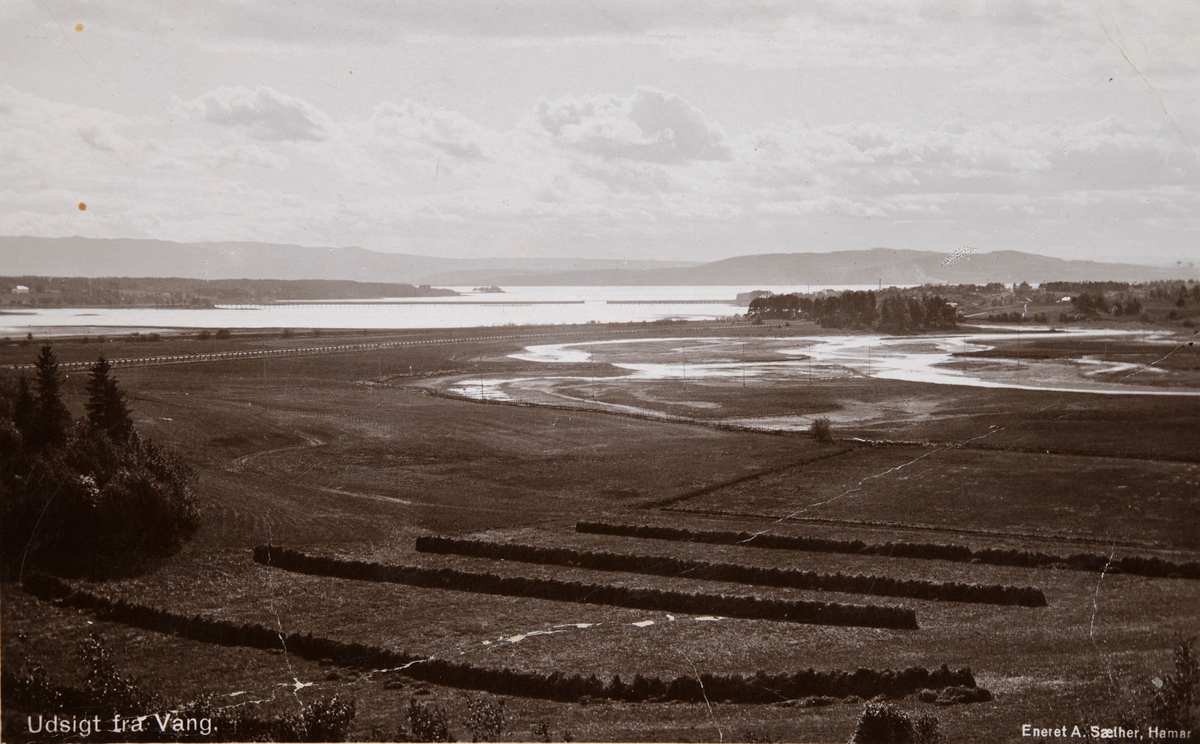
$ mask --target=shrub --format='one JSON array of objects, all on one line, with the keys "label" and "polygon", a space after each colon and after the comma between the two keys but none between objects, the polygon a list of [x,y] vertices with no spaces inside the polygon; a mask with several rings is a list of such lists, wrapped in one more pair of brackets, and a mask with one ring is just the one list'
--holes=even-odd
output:
[{"label": "shrub", "polygon": [[[356,703],[353,699],[345,700],[336,695],[328,701],[319,700],[305,705],[296,718],[294,724],[290,727],[296,734],[295,741],[310,742],[334,742],[345,741],[348,730],[356,714]],[[291,737],[277,736],[276,740],[290,740]]]},{"label": "shrub", "polygon": [[148,710],[155,707],[152,697],[143,690],[138,681],[120,674],[112,661],[112,653],[101,636],[92,633],[82,642],[78,657],[83,661],[86,672],[84,692],[94,705],[102,705],[105,709],[103,717],[109,717],[113,714],[131,710]]},{"label": "shrub", "polygon": [[229,339],[231,335],[229,329],[220,329],[215,332],[215,338],[219,340]]},{"label": "shrub", "polygon": [[1200,716],[1197,709],[1198,697],[1200,690],[1200,665],[1194,653],[1192,639],[1178,643],[1174,651],[1174,661],[1175,673],[1165,675],[1161,681],[1162,685],[1151,703],[1151,714],[1154,721],[1165,729],[1192,730],[1200,726]]},{"label": "shrub", "polygon": [[402,726],[398,738],[403,741],[432,742],[442,742],[451,741],[448,719],[444,708],[440,705],[425,705],[413,698],[410,702],[406,717],[408,724],[407,730]]},{"label": "shrub", "polygon": [[810,425],[810,432],[813,437],[819,441],[828,443],[833,441],[831,422],[827,417],[822,416],[814,419]]},{"label": "shrub", "polygon": [[940,741],[937,719],[933,716],[923,715],[914,719],[904,712],[887,703],[869,703],[865,707],[857,722],[855,730],[850,740],[851,744],[935,744]]},{"label": "shrub", "polygon": [[472,732],[472,742],[492,742],[499,741],[504,728],[505,699],[491,701],[484,699],[476,699],[470,698],[468,702],[469,714],[467,724],[468,729]]},{"label": "shrub", "polygon": [[15,709],[33,713],[57,711],[67,709],[87,709],[90,715],[99,715],[101,719],[110,718],[115,714],[125,715],[132,710],[146,711],[157,710],[163,706],[163,702],[145,691],[137,681],[120,673],[113,664],[111,652],[102,637],[93,633],[84,639],[77,650],[77,657],[82,663],[84,674],[83,688],[60,687],[53,684],[45,669],[22,654],[17,668],[5,667],[3,674],[3,696],[6,709]]}]

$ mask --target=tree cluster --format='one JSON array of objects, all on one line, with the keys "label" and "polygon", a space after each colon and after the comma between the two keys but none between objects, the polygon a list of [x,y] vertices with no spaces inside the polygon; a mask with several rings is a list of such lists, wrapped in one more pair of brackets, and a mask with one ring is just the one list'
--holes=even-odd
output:
[{"label": "tree cluster", "polygon": [[885,298],[881,304],[877,326],[879,330],[897,334],[917,331],[954,329],[956,322],[956,309],[939,295],[926,296],[919,298],[894,295]]},{"label": "tree cluster", "polygon": [[179,457],[142,439],[134,429],[124,395],[110,375],[111,365],[102,357],[90,367],[84,418],[75,421],[62,399],[62,376],[50,346],[43,346],[37,360],[32,387],[23,375],[0,399],[0,507],[3,517],[3,567],[7,577],[19,577],[32,568],[77,575],[119,575],[143,570],[178,551],[199,527],[199,516],[191,486],[195,474]]},{"label": "tree cluster", "polygon": [[1072,297],[1072,303],[1077,312],[1087,315],[1104,314],[1119,316],[1135,316],[1141,314],[1142,306],[1139,300],[1131,294],[1122,293],[1115,296],[1109,296],[1102,292],[1083,292],[1078,295]]},{"label": "tree cluster", "polygon": [[836,295],[802,296],[798,294],[768,295],[751,300],[748,312],[749,317],[760,319],[810,319],[827,328],[872,329],[895,334],[952,329],[956,322],[956,309],[941,296],[891,290],[883,296],[881,302],[875,291],[859,291],[849,290]]}]

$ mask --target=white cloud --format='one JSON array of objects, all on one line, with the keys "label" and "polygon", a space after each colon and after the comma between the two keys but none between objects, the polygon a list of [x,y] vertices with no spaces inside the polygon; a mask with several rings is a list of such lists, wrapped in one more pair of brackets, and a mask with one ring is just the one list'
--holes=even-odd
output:
[{"label": "white cloud", "polygon": [[253,137],[263,140],[324,140],[327,136],[329,118],[321,111],[303,99],[287,95],[267,86],[262,86],[255,90],[238,87],[220,87],[184,104],[182,109],[214,124],[230,127],[247,128]]},{"label": "white cloud", "polygon": [[477,159],[486,157],[490,147],[484,143],[490,133],[460,113],[441,109],[430,109],[408,100],[402,106],[386,102],[378,104],[367,122],[373,142],[387,149],[403,149],[426,145],[436,148],[444,153],[458,158]]},{"label": "white cloud", "polygon": [[540,101],[537,108],[537,120],[558,142],[606,156],[669,163],[678,163],[696,160],[724,160],[730,157],[724,133],[719,127],[708,123],[701,111],[679,96],[648,87],[638,87],[631,96],[623,98],[611,95],[591,96]]}]

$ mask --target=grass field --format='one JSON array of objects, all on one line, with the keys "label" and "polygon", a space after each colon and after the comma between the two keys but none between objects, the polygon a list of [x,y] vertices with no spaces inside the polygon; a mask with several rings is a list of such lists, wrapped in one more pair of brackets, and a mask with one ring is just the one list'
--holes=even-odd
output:
[{"label": "grass field", "polygon": [[[579,519],[860,540],[930,542],[1064,554],[1145,555],[1181,562],[1199,559],[1200,398],[1077,394],[946,386],[830,374],[809,380],[627,380],[605,364],[562,365],[552,373],[581,377],[547,389],[562,397],[497,403],[446,393],[462,380],[546,376],[546,365],[507,357],[534,341],[499,330],[323,335],[321,344],[421,338],[439,343],[349,353],[257,358],[115,369],[143,436],[178,449],[197,471],[204,525],[185,550],[153,573],[111,582],[75,582],[90,592],[189,617],[198,615],[496,669],[621,679],[868,669],[969,667],[992,701],[940,707],[905,696],[897,706],[938,716],[944,741],[1022,741],[1020,725],[1116,725],[1124,713],[1144,710],[1156,677],[1170,671],[1172,647],[1199,632],[1200,580],[675,542],[574,532]],[[74,651],[89,632],[103,636],[118,666],[168,701],[185,702],[207,694],[266,713],[294,711],[303,702],[343,693],[358,702],[351,739],[395,739],[411,699],[445,705],[455,736],[470,739],[468,701],[504,699],[505,739],[847,741],[863,705],[859,699],[780,701],[775,703],[556,701],[433,684],[396,672],[166,634],[40,600],[7,583],[3,588],[3,653],[6,669],[23,655],[42,664],[57,683],[80,685],[86,672]],[[264,543],[331,557],[659,591],[692,592],[909,607],[917,614],[917,630],[829,626],[687,614],[307,575],[253,562],[251,549]],[[592,551],[916,580],[1033,586],[1045,592],[1047,607],[1018,607],[763,586],[417,552],[415,538],[431,534]],[[234,335],[231,339],[55,343],[60,359],[182,354],[202,343],[212,352],[296,347],[314,339]],[[727,337],[754,356],[813,327],[651,326],[632,329],[640,336]],[[824,444],[801,432],[754,431],[743,424],[766,417],[806,419],[828,414],[836,441]],[[555,342],[629,338],[631,328],[552,328]],[[1044,358],[1081,354],[1131,358],[1138,348],[1042,347],[1021,349]],[[1175,390],[1192,384],[1194,349],[1172,358]],[[27,711],[5,708],[4,740],[20,740]],[[31,362],[35,346],[0,347],[0,366]],[[66,385],[72,409],[81,410],[83,374],[72,373]],[[973,362],[1007,364],[1005,343]]]}]

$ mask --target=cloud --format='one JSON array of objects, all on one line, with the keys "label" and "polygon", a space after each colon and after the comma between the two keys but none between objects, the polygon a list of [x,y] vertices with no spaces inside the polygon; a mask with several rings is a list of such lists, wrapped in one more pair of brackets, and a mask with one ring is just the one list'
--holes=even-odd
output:
[{"label": "cloud", "polygon": [[536,116],[542,127],[561,144],[610,157],[667,163],[681,163],[696,160],[727,160],[730,156],[724,133],[719,127],[709,124],[701,111],[679,96],[648,87],[638,87],[631,96],[625,98],[609,95],[560,98],[553,101],[542,99],[537,106]]},{"label": "cloud", "polygon": [[488,148],[484,141],[489,135],[479,125],[460,113],[441,109],[429,109],[410,100],[401,105],[385,102],[377,105],[367,123],[374,142],[386,148],[400,149],[423,145],[436,148],[442,152],[459,158],[470,159],[484,158]]},{"label": "cloud", "polygon": [[329,118],[321,111],[302,99],[286,95],[265,85],[255,90],[239,87],[219,87],[183,105],[184,110],[197,115],[206,121],[222,126],[247,128],[255,139],[280,141],[295,140],[324,140],[328,137]]},{"label": "cloud", "polygon": [[[1175,247],[1196,234],[1194,210],[1200,171],[1169,127],[1153,130],[1114,116],[1073,125],[949,120],[934,128],[865,122],[819,126],[792,118],[727,132],[677,94],[640,87],[627,96],[589,95],[538,101],[525,118],[500,131],[450,108],[382,101],[360,115],[328,119],[312,106],[269,89],[215,89],[184,105],[191,121],[161,115],[129,118],[108,110],[47,100],[0,86],[0,234],[77,234],[363,246],[428,253],[494,255],[517,250],[568,251],[580,235],[596,235],[591,251],[638,255],[651,246],[683,258],[704,243],[706,254],[800,249],[799,239],[816,248],[882,244],[918,248],[942,241],[1019,249],[1035,233],[1070,246],[1124,246],[1121,236],[1149,236]],[[323,138],[304,147],[292,147],[296,130]],[[231,139],[227,125],[247,133]]]}]

